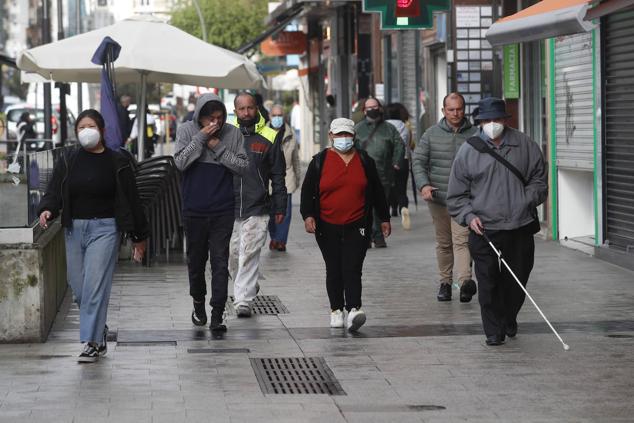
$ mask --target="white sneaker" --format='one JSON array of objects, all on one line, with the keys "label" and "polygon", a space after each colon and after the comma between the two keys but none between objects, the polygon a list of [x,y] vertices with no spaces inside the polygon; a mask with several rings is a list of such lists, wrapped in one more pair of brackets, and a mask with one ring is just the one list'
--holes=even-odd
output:
[{"label": "white sneaker", "polygon": [[403,207],[401,210],[402,226],[404,230],[410,230],[411,228],[410,213],[407,207]]},{"label": "white sneaker", "polygon": [[353,332],[358,330],[366,321],[366,317],[365,313],[361,310],[357,310],[356,308],[352,308],[348,313],[347,322],[348,330]]},{"label": "white sneaker", "polygon": [[331,312],[330,323],[330,327],[333,328],[343,328],[344,326],[344,316],[342,310],[336,310]]}]

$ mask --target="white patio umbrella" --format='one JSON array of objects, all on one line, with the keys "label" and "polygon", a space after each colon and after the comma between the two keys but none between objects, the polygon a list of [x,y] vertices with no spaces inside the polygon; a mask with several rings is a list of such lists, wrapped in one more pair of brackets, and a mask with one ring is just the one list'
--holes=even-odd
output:
[{"label": "white patio umbrella", "polygon": [[[221,88],[242,89],[255,89],[267,86],[253,62],[239,54],[205,42],[179,29],[148,15],[139,15],[109,26],[23,51],[18,55],[17,64],[22,71],[39,74],[47,79],[59,82],[99,82],[102,67],[92,63],[91,58],[105,36],[109,36],[121,45],[121,52],[114,65],[117,83],[141,83],[141,103],[137,109],[138,113],[145,110],[145,91],[147,82],[165,82]],[[144,130],[139,130],[139,151],[141,155]],[[140,126],[145,115],[141,112],[137,120]]]}]

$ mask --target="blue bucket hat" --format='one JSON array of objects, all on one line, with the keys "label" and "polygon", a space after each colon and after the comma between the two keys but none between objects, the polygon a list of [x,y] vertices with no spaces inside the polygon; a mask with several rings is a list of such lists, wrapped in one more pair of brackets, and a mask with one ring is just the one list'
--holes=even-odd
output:
[{"label": "blue bucket hat", "polygon": [[478,113],[477,117],[478,121],[493,119],[506,118],[512,117],[508,113],[507,115],[505,108],[505,101],[499,98],[493,97],[489,97],[480,100],[478,104]]}]

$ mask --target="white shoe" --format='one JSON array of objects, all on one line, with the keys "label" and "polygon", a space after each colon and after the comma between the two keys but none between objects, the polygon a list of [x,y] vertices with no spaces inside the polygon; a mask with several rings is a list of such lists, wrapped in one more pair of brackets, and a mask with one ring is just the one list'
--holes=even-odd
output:
[{"label": "white shoe", "polygon": [[411,228],[410,213],[407,207],[402,207],[401,212],[402,226],[404,230],[410,230]]},{"label": "white shoe", "polygon": [[251,307],[247,304],[240,304],[235,308],[237,317],[242,318],[248,318],[252,316],[252,312]]},{"label": "white shoe", "polygon": [[348,313],[347,322],[348,330],[353,332],[358,330],[366,321],[366,317],[365,313],[361,310],[357,310],[356,308],[352,308]]},{"label": "white shoe", "polygon": [[330,327],[333,328],[343,328],[344,326],[344,316],[342,310],[336,310],[331,312],[330,323]]}]

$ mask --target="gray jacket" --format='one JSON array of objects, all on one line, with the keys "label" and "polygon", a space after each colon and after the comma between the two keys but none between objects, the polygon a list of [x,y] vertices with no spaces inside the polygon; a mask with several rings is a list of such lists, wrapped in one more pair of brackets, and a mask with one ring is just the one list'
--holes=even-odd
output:
[{"label": "gray jacket", "polygon": [[[192,121],[181,124],[178,128],[176,136],[176,151],[174,157],[177,168],[182,171],[182,183],[181,183],[183,214],[189,216],[214,217],[234,214],[233,175],[241,175],[247,172],[249,161],[244,146],[244,139],[239,129],[226,122],[227,115],[224,105],[216,95],[210,94],[204,94],[198,99]],[[224,121],[222,126],[216,135],[221,142],[212,149],[207,146],[208,136],[202,132],[198,121],[200,111],[205,104],[210,102],[214,102],[220,105],[224,113]]]},{"label": "gray jacket", "polygon": [[[248,166],[248,158],[244,146],[244,139],[239,129],[232,125],[225,122],[222,127],[217,135],[221,142],[212,150],[207,147],[208,136],[201,132],[201,128],[198,122],[200,109],[208,102],[213,101],[225,105],[217,95],[210,93],[205,93],[198,98],[192,120],[179,125],[176,136],[176,142],[174,159],[178,169],[184,171],[196,161],[213,164],[222,165],[238,175],[244,174]],[[225,120],[227,115],[225,109]]]},{"label": "gray jacket", "polygon": [[465,141],[477,133],[477,128],[473,127],[469,121],[465,119],[456,133],[443,117],[438,123],[427,129],[416,146],[413,155],[412,165],[416,186],[419,190],[425,186],[430,185],[437,189],[432,201],[438,204],[445,205],[450,172],[452,164],[458,150]]},{"label": "gray jacket", "polygon": [[[452,166],[449,182],[447,201],[448,212],[460,225],[467,226],[473,218],[479,217],[485,229],[496,230],[510,230],[519,228],[532,222],[533,218],[531,213],[534,208],[545,201],[548,193],[547,172],[541,151],[537,143],[533,142],[529,137],[515,129],[507,127],[503,134],[503,141],[497,152],[519,170],[527,182],[526,186],[506,167],[489,154],[479,152],[465,142],[458,152]],[[485,135],[479,132],[480,137],[493,146]]]}]

